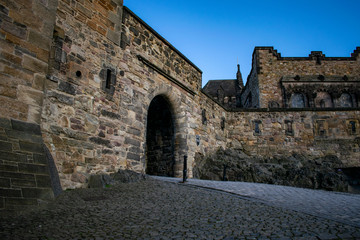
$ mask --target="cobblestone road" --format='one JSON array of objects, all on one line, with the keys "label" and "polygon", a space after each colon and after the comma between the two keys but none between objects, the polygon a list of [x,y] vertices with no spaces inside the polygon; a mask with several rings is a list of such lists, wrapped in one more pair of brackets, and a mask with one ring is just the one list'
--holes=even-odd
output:
[{"label": "cobblestone road", "polygon": [[[235,194],[256,201],[262,202],[272,206],[280,207],[310,214],[316,216],[338,221],[358,227],[360,227],[360,195],[356,194],[342,193],[308,189],[257,183],[239,182],[208,181],[193,179],[189,179],[186,184],[215,189]],[[153,177],[163,181],[178,182],[181,180],[176,178],[157,177]]]},{"label": "cobblestone road", "polygon": [[104,189],[81,189],[65,192],[53,202],[17,217],[0,216],[0,239],[307,239],[360,239],[360,228],[336,221],[322,218],[276,206],[271,206],[253,198],[246,199],[240,196],[206,188],[187,184],[183,184],[169,182],[151,179],[136,183],[122,184]]}]

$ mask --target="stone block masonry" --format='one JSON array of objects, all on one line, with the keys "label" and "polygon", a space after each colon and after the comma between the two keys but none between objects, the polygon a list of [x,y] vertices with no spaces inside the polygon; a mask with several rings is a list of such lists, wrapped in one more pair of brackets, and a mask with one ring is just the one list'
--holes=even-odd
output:
[{"label": "stone block masonry", "polygon": [[[352,110],[326,110],[328,111],[314,110],[310,111],[295,109],[278,110],[260,109],[254,110],[240,110],[229,114],[228,139],[228,144],[233,147],[240,147],[249,155],[270,159],[275,156],[290,156],[295,153],[307,156],[310,158],[323,157],[330,155],[336,156],[342,161],[337,167],[341,168],[354,167],[360,167],[360,147],[359,143],[360,135],[359,127],[360,119],[360,112]],[[238,142],[238,146],[233,144]]]},{"label": "stone block masonry", "polygon": [[0,1],[0,37],[0,59],[1,63],[0,72],[0,100],[2,104],[0,106],[0,116],[40,124],[41,118],[41,111],[45,78],[48,68],[49,54],[53,32],[56,13],[57,0],[16,0],[12,1]]},{"label": "stone block masonry", "polygon": [[[339,159],[348,159],[347,165],[357,166],[359,127],[358,109],[353,108],[338,112],[334,110],[311,111],[311,109],[298,109],[294,112],[279,109],[269,112],[265,107],[283,107],[281,100],[280,73],[289,59],[278,59],[269,48],[257,49],[254,55],[253,69],[244,93],[243,106],[262,108],[256,110],[228,109],[201,92],[202,72],[186,57],[129,9],[124,6],[122,0],[75,1],[65,0],[0,0],[0,171],[0,208],[15,209],[18,205],[36,204],[38,199],[49,199],[61,189],[85,187],[91,174],[111,173],[123,169],[147,173],[149,156],[170,156],[172,169],[156,172],[181,178],[184,155],[188,157],[188,173],[191,178],[196,154],[207,155],[219,148],[242,146],[248,152],[264,156],[274,153],[305,149],[308,153],[321,154],[332,151],[333,147],[339,150]],[[326,70],[336,65],[334,76],[346,75],[346,85],[358,80],[358,69],[358,49],[353,57],[345,61],[327,59]],[[282,85],[290,90],[297,80],[288,78],[296,73],[295,69],[284,76]],[[339,95],[336,106],[349,104],[348,97],[359,96],[352,92],[353,95]],[[152,115],[158,115],[151,119],[163,119],[160,127],[148,118]],[[264,91],[264,83],[269,83],[267,89],[275,89],[273,95]],[[317,64],[315,60],[306,59],[301,68],[310,64]],[[306,75],[314,75],[321,67],[317,65]],[[274,78],[270,68],[276,63],[278,70]],[[61,187],[55,182],[58,170]],[[292,60],[291,66],[296,69],[297,62]],[[334,77],[327,71],[325,79]],[[305,82],[307,76],[301,76],[301,81]],[[161,104],[157,103],[153,99],[161,99]],[[148,138],[155,143],[149,145]],[[155,168],[163,168],[155,163]],[[153,125],[156,129],[148,130]],[[162,159],[166,164],[168,159]]]},{"label": "stone block masonry", "polygon": [[21,210],[30,206],[39,204],[39,200],[47,201],[54,198],[53,184],[52,179],[56,179],[56,175],[51,176],[48,162],[41,134],[40,125],[31,123],[28,123],[12,119],[0,118],[0,210],[4,209],[11,210]]}]

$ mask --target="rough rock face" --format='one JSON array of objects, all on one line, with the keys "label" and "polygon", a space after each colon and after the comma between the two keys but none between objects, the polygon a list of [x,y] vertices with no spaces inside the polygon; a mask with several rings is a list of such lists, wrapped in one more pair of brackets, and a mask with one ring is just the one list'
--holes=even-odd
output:
[{"label": "rough rock face", "polygon": [[117,172],[109,175],[105,174],[91,175],[89,179],[88,185],[88,188],[104,188],[110,185],[115,185],[118,183],[123,183],[136,182],[141,181],[146,179],[146,176],[143,174],[137,173],[133,171],[127,170],[120,170]]},{"label": "rough rock face", "polygon": [[226,166],[226,176],[225,180],[265,183],[301,187],[305,188],[320,189],[335,191],[347,191],[348,187],[348,183],[347,178],[343,172],[335,167],[341,161],[335,156],[331,155],[321,158],[315,158],[311,159],[302,155],[294,154],[289,157],[277,156],[267,159],[254,156],[249,156],[240,150],[234,149],[225,149],[220,148],[215,153],[208,156],[197,154],[195,160],[196,165],[194,169],[194,177],[202,179],[215,180],[223,180],[224,166]]}]

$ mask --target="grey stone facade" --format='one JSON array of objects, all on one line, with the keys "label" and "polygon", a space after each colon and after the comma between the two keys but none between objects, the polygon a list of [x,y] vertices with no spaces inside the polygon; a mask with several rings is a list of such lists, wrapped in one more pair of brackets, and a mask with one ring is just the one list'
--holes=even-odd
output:
[{"label": "grey stone facade", "polygon": [[[238,73],[236,79],[239,88],[235,92],[235,108],[218,101],[201,89],[202,73],[199,68],[129,9],[123,6],[122,0],[84,1],[52,0],[0,1],[1,18],[0,25],[1,60],[0,65],[0,132],[1,202],[0,208],[12,208],[9,198],[23,199],[20,207],[28,201],[35,204],[37,199],[50,198],[57,192],[54,169],[51,164],[55,165],[63,189],[85,187],[91,175],[112,173],[120,169],[126,169],[138,172],[181,177],[184,156],[188,157],[188,175],[192,177],[196,154],[207,155],[219,148],[229,148],[240,147],[249,153],[267,157],[275,152],[281,154],[293,151],[301,151],[305,154],[324,156],[328,154],[336,154],[345,167],[359,167],[359,99],[358,88],[360,60],[357,49],[350,58],[328,58],[321,54],[315,53],[307,58],[283,58],[272,47],[256,47],[253,56],[253,67],[245,88]],[[290,102],[297,106],[330,106],[336,109],[288,108]],[[316,96],[305,91],[316,84]],[[320,75],[325,77],[311,82],[307,78]],[[329,95],[323,94],[329,89],[338,89],[330,92],[331,101],[327,101]],[[296,98],[290,94],[299,92],[306,94]],[[34,126],[35,132],[31,132],[28,126]],[[161,99],[161,104],[157,106],[156,99]],[[162,124],[155,124],[159,119],[163,120]],[[167,159],[161,159],[160,155],[167,155]],[[339,84],[346,87],[339,89]]]}]

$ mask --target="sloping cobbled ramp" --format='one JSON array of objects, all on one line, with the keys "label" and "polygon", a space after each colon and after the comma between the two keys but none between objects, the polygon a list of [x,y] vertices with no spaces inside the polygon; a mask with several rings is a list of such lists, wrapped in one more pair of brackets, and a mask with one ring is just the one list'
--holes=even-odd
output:
[{"label": "sloping cobbled ramp", "polygon": [[[242,183],[225,182],[238,186],[226,189],[218,186],[224,183],[190,180],[184,184],[179,179],[157,178],[148,178],[142,181],[127,183],[118,183],[106,188],[99,188],[77,189],[69,191],[63,191],[55,200],[18,215],[7,215],[0,212],[0,239],[46,239],[50,240],[65,239],[175,239],[181,240],[186,239],[203,240],[212,239],[239,240],[259,239],[278,240],[315,240],[344,239],[353,240],[360,239],[360,227],[321,217],[317,217],[316,213],[309,214],[271,205],[265,198],[273,199],[268,192],[273,192],[280,200],[284,200],[281,196],[291,195],[295,193],[283,190],[278,193],[274,190],[270,191],[269,186],[256,184],[245,187],[241,194],[239,187]],[[352,207],[347,202],[338,204],[339,208]],[[309,197],[305,194],[300,198],[305,199]],[[354,208],[352,216],[358,214]],[[353,221],[352,217],[344,221]],[[265,189],[255,190],[261,186]],[[279,206],[285,206],[280,201]],[[309,208],[310,203],[304,206]]]},{"label": "sloping cobbled ramp", "polygon": [[[360,194],[355,194],[325,191],[323,190],[316,190],[277,185],[243,182],[221,181],[202,180],[196,179],[187,179],[186,185],[201,187],[225,192],[237,195],[249,200],[261,202],[272,206],[279,207],[303,213],[309,214],[313,216],[320,217],[358,227],[360,227]],[[180,182],[182,179],[175,178],[153,176],[151,177],[163,181],[174,182]]]}]

